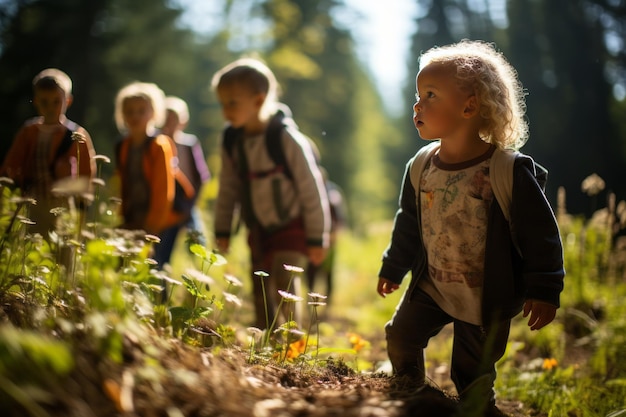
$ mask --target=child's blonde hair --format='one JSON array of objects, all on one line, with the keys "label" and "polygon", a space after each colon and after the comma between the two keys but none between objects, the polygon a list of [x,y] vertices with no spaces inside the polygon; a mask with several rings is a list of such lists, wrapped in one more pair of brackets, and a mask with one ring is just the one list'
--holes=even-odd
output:
[{"label": "child's blonde hair", "polygon": [[166,114],[165,107],[165,94],[155,83],[133,82],[122,88],[118,93],[115,100],[115,110],[114,114],[116,126],[120,132],[124,132],[126,127],[123,115],[123,105],[126,100],[133,98],[139,98],[147,100],[150,103],[153,110],[153,116],[148,127],[149,130],[161,127],[164,123]]},{"label": "child's blonde hair", "polygon": [[222,87],[227,87],[235,85],[240,85],[246,88],[253,94],[265,94],[265,100],[258,117],[262,120],[266,120],[277,110],[278,102],[278,84],[275,76],[268,66],[256,59],[250,58],[242,58],[227,65],[215,73],[212,79],[211,86],[213,90],[217,90]]},{"label": "child's blonde hair", "polygon": [[180,124],[184,125],[188,123],[189,119],[189,113],[188,106],[185,101],[178,97],[174,96],[169,96],[165,98],[165,106],[166,110],[172,111],[178,116],[178,120]]},{"label": "child's blonde hair", "polygon": [[496,50],[493,44],[480,41],[462,40],[461,42],[441,47],[434,47],[422,54],[419,60],[420,70],[431,63],[437,63],[454,66],[456,70],[456,75],[460,88],[474,93],[480,106],[480,116],[484,119],[484,124],[480,131],[480,136],[485,142],[493,144],[502,149],[508,148],[517,150],[522,147],[528,138],[528,125],[524,117],[526,109],[524,89],[517,76],[517,72],[501,53]]},{"label": "child's blonde hair", "polygon": [[72,82],[70,77],[64,72],[56,68],[47,68],[38,73],[33,79],[32,83],[34,90],[42,89],[46,90],[51,88],[58,87],[64,92],[66,96],[71,96],[72,92]]}]

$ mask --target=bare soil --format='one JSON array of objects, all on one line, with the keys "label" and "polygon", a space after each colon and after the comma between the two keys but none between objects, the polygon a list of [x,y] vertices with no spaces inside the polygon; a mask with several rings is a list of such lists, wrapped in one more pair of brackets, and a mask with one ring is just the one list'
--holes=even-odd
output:
[{"label": "bare soil", "polygon": [[[383,374],[358,374],[341,361],[329,361],[321,365],[294,364],[282,365],[274,361],[250,363],[247,352],[234,348],[211,351],[183,344],[180,340],[154,337],[150,342],[124,339],[125,360],[120,364],[99,357],[88,349],[77,353],[75,371],[65,380],[52,384],[48,388],[52,393],[44,407],[49,416],[105,417],[114,416],[177,417],[181,416],[268,417],[306,416],[315,417],[397,417],[422,416],[435,417],[457,416],[458,402],[446,392],[431,390],[417,390],[410,384],[403,385]],[[514,417],[541,415],[515,401],[501,401],[497,403],[501,410]],[[13,417],[28,415],[24,409],[13,409],[1,414]]]}]

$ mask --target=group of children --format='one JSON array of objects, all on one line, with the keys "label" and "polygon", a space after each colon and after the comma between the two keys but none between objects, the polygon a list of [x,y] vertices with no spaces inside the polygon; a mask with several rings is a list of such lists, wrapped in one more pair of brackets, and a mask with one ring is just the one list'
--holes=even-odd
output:
[{"label": "group of children", "polygon": [[[115,103],[115,121],[123,138],[116,146],[116,174],[120,177],[122,204],[120,228],[143,230],[159,236],[163,244],[156,247],[154,258],[162,265],[169,261],[174,239],[179,229],[184,226],[200,231],[193,205],[202,185],[209,177],[209,171],[199,142],[195,136],[184,133],[189,116],[185,102],[176,97],[167,97],[155,84],[134,82],[119,90]],[[66,117],[66,111],[72,102],[72,81],[67,74],[56,68],[42,70],[33,80],[33,103],[39,116],[26,121],[17,134],[0,168],[0,175],[11,178],[24,195],[37,200],[30,208],[29,216],[34,223],[29,233],[39,233],[47,240],[56,230],[55,208],[67,206],[67,201],[53,192],[59,181],[70,178],[87,180],[88,185],[96,174],[94,145],[87,130]],[[174,207],[176,183],[182,183],[187,204],[181,209]]]},{"label": "group of children", "polygon": [[[258,60],[241,59],[225,67],[214,76],[213,87],[220,101],[228,127],[224,130],[235,135],[237,144],[232,155],[223,150],[219,193],[215,210],[215,246],[225,254],[228,250],[230,234],[238,221],[244,222],[249,230],[252,271],[266,270],[272,278],[267,283],[268,304],[265,302],[258,276],[253,275],[256,325],[261,328],[268,328],[267,317],[273,318],[280,299],[277,290],[281,289],[298,294],[302,293],[299,275],[287,270],[285,265],[311,271],[309,285],[313,285],[313,274],[326,256],[330,238],[331,212],[324,179],[311,141],[300,132],[288,116],[277,122],[280,149],[285,159],[283,166],[273,169],[263,134],[267,122],[279,109],[277,80],[267,66]],[[160,238],[151,255],[161,268],[170,261],[174,243],[181,229],[187,228],[199,243],[206,243],[196,203],[201,187],[211,177],[201,144],[196,136],[185,132],[189,119],[189,108],[182,99],[166,95],[155,83],[133,82],[120,89],[115,98],[114,120],[121,136],[115,147],[115,180],[121,200],[121,229],[142,231]],[[35,224],[30,231],[46,238],[56,229],[53,209],[66,203],[52,194],[54,184],[61,179],[74,178],[93,179],[95,175],[94,146],[88,131],[66,118],[65,113],[72,101],[71,78],[60,69],[45,69],[33,79],[33,102],[40,116],[26,122],[17,134],[0,170],[0,175],[11,177],[24,194],[38,201],[29,214]]]},{"label": "group of children", "polygon": [[[436,142],[425,160],[414,156],[407,165],[389,247],[385,250],[376,291],[383,297],[397,290],[409,271],[413,277],[386,329],[388,354],[396,377],[407,378],[414,388],[426,387],[423,353],[430,339],[449,323],[455,324],[451,375],[468,415],[505,416],[495,405],[495,364],[505,352],[511,319],[522,311],[532,330],[540,329],[554,319],[564,278],[562,247],[556,219],[537,176],[541,168],[518,150],[528,137],[523,90],[514,69],[493,45],[478,41],[463,41],[456,44],[432,48],[420,56],[413,121],[422,139]],[[269,282],[260,282],[266,277],[252,274],[256,327],[267,329],[279,303],[278,289],[301,295],[299,275],[285,265],[306,269],[308,264],[319,265],[327,255],[331,230],[329,199],[315,150],[278,101],[276,80],[271,70],[258,60],[241,59],[217,71],[211,82],[227,123],[222,139],[233,143],[221,148],[222,167],[214,216],[215,243],[218,250],[227,254],[231,236],[240,220],[247,226],[252,270],[269,272]],[[182,133],[189,119],[187,107],[179,98],[167,99],[155,84],[132,83],[117,93],[115,119],[124,136],[116,151],[117,171],[121,177],[123,228],[141,229],[161,237],[163,246],[154,253],[159,263],[168,262],[172,241],[182,226],[197,227],[197,217],[191,212],[176,211],[174,196],[183,190],[188,200],[187,207],[193,207],[200,185],[210,177],[197,137]],[[94,177],[93,163],[86,157],[77,162],[77,154],[93,156],[93,145],[86,131],[64,117],[71,100],[71,81],[59,70],[47,70],[35,77],[33,102],[41,116],[22,127],[0,171],[30,195],[47,202],[51,183],[67,175]],[[497,194],[493,160],[505,157],[512,161],[505,170],[511,179],[504,200]],[[68,131],[82,133],[85,141],[75,142],[59,155],[59,145]],[[270,136],[278,135],[283,159],[277,160]],[[263,286],[268,293],[268,312],[264,304]]]}]

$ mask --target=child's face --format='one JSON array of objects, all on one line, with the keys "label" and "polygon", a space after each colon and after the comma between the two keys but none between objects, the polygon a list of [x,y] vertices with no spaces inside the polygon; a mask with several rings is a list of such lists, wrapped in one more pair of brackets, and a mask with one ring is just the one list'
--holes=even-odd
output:
[{"label": "child's face", "polygon": [[442,64],[435,63],[425,66],[418,74],[416,80],[417,101],[413,107],[414,112],[413,119],[416,128],[419,132],[421,138],[427,140],[443,138],[451,136],[458,132],[461,125],[466,119],[466,106],[471,95],[461,90],[454,74],[454,69]]},{"label": "child's face", "polygon": [[182,129],[183,127],[179,121],[179,117],[177,113],[173,111],[168,109],[166,113],[166,118],[164,123],[161,129],[162,133],[171,136],[177,131]]},{"label": "child's face", "polygon": [[66,96],[65,92],[60,88],[56,88],[54,89],[38,89],[34,91],[33,103],[39,115],[44,118],[44,124],[55,124],[60,123],[60,116],[65,113],[70,101]]},{"label": "child's face", "polygon": [[125,124],[128,130],[129,134],[146,134],[148,126],[154,115],[154,112],[150,101],[141,97],[131,97],[124,100],[122,106],[122,113]]},{"label": "child's face", "polygon": [[264,102],[265,94],[251,92],[248,88],[237,85],[226,85],[218,88],[217,93],[220,104],[222,108],[224,118],[235,128],[251,126],[259,123],[259,113]]}]

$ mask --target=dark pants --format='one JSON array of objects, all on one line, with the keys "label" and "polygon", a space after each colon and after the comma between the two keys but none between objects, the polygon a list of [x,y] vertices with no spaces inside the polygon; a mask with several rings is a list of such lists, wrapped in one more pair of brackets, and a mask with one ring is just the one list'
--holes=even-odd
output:
[{"label": "dark pants", "polygon": [[205,243],[202,233],[202,226],[200,216],[197,210],[192,210],[188,219],[180,223],[170,227],[159,233],[160,243],[155,246],[154,254],[154,258],[162,269],[165,264],[170,262],[171,257],[177,237],[181,230],[185,228],[189,231],[195,231],[201,237],[198,243],[204,245]]},{"label": "dark pants", "polygon": [[[193,209],[188,219],[180,223],[166,229],[159,233],[160,243],[155,244],[153,258],[158,264],[158,268],[163,268],[165,264],[170,263],[171,257],[177,237],[181,230],[185,228],[190,232],[196,232],[198,239],[197,243],[205,246],[205,239],[202,232],[203,229],[200,216],[196,209]],[[162,282],[161,302],[166,302],[168,296],[166,283]]]},{"label": "dark pants", "polygon": [[454,319],[446,313],[418,286],[415,289],[411,300],[408,299],[408,291],[403,297],[392,318],[385,327],[386,331],[388,354],[395,374],[415,377],[417,385],[425,383],[424,351],[431,337],[437,335],[446,324],[453,323],[454,333],[451,367],[451,378],[455,385],[462,401],[478,401],[484,403],[481,407],[496,401],[493,386],[496,376],[495,364],[504,354],[509,334],[510,319],[486,328]]}]

